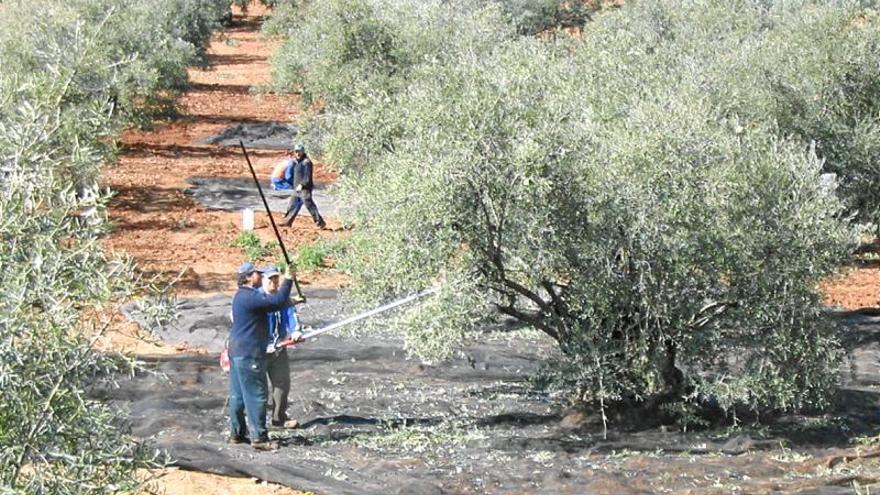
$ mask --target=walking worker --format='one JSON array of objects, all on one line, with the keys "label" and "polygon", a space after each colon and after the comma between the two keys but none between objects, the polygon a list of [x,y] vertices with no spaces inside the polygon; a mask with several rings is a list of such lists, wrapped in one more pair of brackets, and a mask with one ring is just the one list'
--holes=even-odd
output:
[{"label": "walking worker", "polygon": [[244,443],[249,439],[252,447],[258,450],[273,450],[277,448],[277,443],[269,441],[266,425],[267,378],[268,314],[286,308],[290,303],[290,295],[292,284],[291,267],[285,270],[284,279],[276,293],[268,294],[259,290],[262,280],[262,272],[249,262],[245,262],[238,270],[238,290],[232,300],[232,316],[233,322],[229,340],[230,377],[229,388],[230,443]]},{"label": "walking worker", "polygon": [[282,225],[287,226],[291,225],[303,205],[307,208],[318,228],[324,228],[326,224],[312,198],[313,182],[313,164],[307,155],[303,144],[297,143],[293,148],[293,156],[290,160],[290,166],[285,170],[284,181],[293,188],[294,193],[290,200]]},{"label": "walking worker", "polygon": [[[267,405],[271,413],[270,422],[272,426],[291,428],[296,428],[299,423],[295,420],[288,420],[287,416],[288,400],[290,389],[290,368],[287,346],[278,345],[284,342],[296,342],[302,337],[294,304],[290,304],[284,308],[268,313],[268,321],[269,341],[266,349],[267,359],[268,388]],[[275,265],[264,268],[263,273],[263,291],[268,295],[276,294],[280,287],[280,273]]]}]

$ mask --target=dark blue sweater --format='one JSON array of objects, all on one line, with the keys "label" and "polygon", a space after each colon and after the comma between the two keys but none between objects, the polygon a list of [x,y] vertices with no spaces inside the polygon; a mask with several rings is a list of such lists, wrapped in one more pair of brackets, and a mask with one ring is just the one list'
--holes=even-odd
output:
[{"label": "dark blue sweater", "polygon": [[268,313],[280,310],[290,304],[289,300],[292,284],[292,280],[285,278],[280,288],[275,294],[267,294],[263,291],[246,286],[240,287],[233,298],[232,307],[233,324],[229,340],[229,358],[240,357],[253,357],[257,358],[265,356],[268,342]]},{"label": "dark blue sweater", "polygon": [[293,189],[298,185],[302,185],[302,189],[310,192],[313,188],[313,164],[307,155],[300,161],[296,160],[295,158],[290,160],[290,166],[286,169],[284,178],[286,182],[290,183]]}]

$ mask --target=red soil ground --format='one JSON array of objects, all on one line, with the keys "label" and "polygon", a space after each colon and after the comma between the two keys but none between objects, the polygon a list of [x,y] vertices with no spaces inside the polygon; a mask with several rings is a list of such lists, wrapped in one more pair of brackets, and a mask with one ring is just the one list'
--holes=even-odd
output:
[{"label": "red soil ground", "polygon": [[[254,4],[245,15],[236,15],[234,25],[213,39],[208,56],[209,68],[190,70],[192,89],[179,99],[181,118],[156,123],[152,130],[130,130],[122,136],[119,162],[105,172],[104,183],[118,193],[110,206],[110,218],[117,227],[104,243],[109,253],[125,253],[134,257],[142,270],[171,278],[185,270],[184,276],[177,286],[177,294],[188,296],[234,290],[234,270],[244,260],[242,250],[230,245],[240,232],[240,213],[207,210],[185,194],[187,177],[195,176],[250,177],[244,158],[237,148],[193,144],[236,123],[268,121],[291,122],[298,118],[295,102],[270,93],[258,94],[259,88],[269,82],[270,70],[268,59],[277,44],[263,39],[259,31],[264,9]],[[285,244],[291,251],[300,245],[333,235],[332,231],[319,231],[306,215],[300,215],[292,228],[282,229]],[[267,177],[274,163],[282,157],[283,152],[254,150],[250,155],[258,174]],[[303,284],[336,285],[340,280],[323,272],[301,274]],[[257,213],[257,233],[265,243],[274,238],[265,213]],[[332,181],[336,176],[323,164],[316,161],[315,178],[319,181]],[[339,226],[337,220],[328,218],[329,227]]]},{"label": "red soil ground", "polygon": [[868,266],[866,267],[852,268],[845,270],[837,277],[826,281],[821,284],[821,289],[828,304],[851,310],[867,308],[880,308],[880,266]]}]

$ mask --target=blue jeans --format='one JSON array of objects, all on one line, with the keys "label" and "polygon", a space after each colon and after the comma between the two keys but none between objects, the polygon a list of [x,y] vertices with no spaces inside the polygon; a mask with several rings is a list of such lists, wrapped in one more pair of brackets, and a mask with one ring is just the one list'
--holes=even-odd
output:
[{"label": "blue jeans", "polygon": [[[267,374],[267,362],[265,358],[240,357],[232,357],[231,362],[229,388],[229,423],[232,437],[243,438],[247,437],[252,441],[268,441],[268,433],[266,427]],[[245,424],[245,412],[247,416],[247,424]]]}]

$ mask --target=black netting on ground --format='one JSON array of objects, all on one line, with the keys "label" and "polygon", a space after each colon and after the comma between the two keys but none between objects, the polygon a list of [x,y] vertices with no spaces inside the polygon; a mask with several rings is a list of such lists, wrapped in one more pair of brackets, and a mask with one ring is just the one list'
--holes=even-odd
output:
[{"label": "black netting on ground", "polygon": [[[852,492],[851,477],[829,475],[809,482],[790,476],[790,465],[778,459],[791,449],[816,456],[832,455],[848,447],[855,436],[878,434],[878,361],[880,357],[880,316],[849,315],[846,346],[854,350],[854,359],[842,368],[843,387],[831,414],[812,417],[793,416],[777,418],[761,436],[742,433],[716,438],[700,433],[686,433],[646,420],[639,425],[612,415],[608,437],[603,439],[601,419],[597,414],[569,413],[559,401],[530,387],[526,380],[553,351],[549,343],[532,334],[516,331],[474,344],[450,362],[429,366],[407,358],[400,341],[385,337],[324,336],[290,351],[293,383],[289,413],[303,424],[300,429],[271,431],[283,445],[277,452],[259,453],[245,445],[226,445],[226,376],[220,372],[215,354],[144,358],[155,374],[144,374],[100,393],[129,412],[135,434],[168,451],[178,466],[207,472],[254,477],[322,494],[413,493],[524,493],[536,490],[562,494],[607,493],[654,493],[654,480],[687,475],[703,486],[711,479],[763,493],[796,493],[826,495]],[[184,301],[182,318],[176,326],[158,333],[170,342],[198,343],[217,351],[228,328],[228,296]],[[305,324],[315,326],[343,317],[332,291],[309,292],[309,303],[299,309]],[[681,490],[693,486],[682,480]]]},{"label": "black netting on ground", "polygon": [[[258,191],[252,179],[248,178],[213,177],[192,177],[186,180],[191,186],[185,191],[206,208],[229,211],[238,211],[248,207],[258,211],[263,211],[264,207]],[[272,190],[267,178],[262,178],[261,185],[270,208],[274,212],[284,213],[293,191],[278,191]],[[322,216],[333,216],[336,212],[336,201],[327,193],[325,184],[316,183],[312,196]],[[308,216],[308,212],[304,206],[298,214]]]},{"label": "black netting on ground", "polygon": [[239,146],[240,141],[244,142],[245,147],[257,149],[290,149],[294,143],[294,139],[298,134],[298,128],[292,125],[270,122],[255,122],[238,124],[228,127],[219,133],[197,141],[197,144],[214,144],[224,146]]}]

